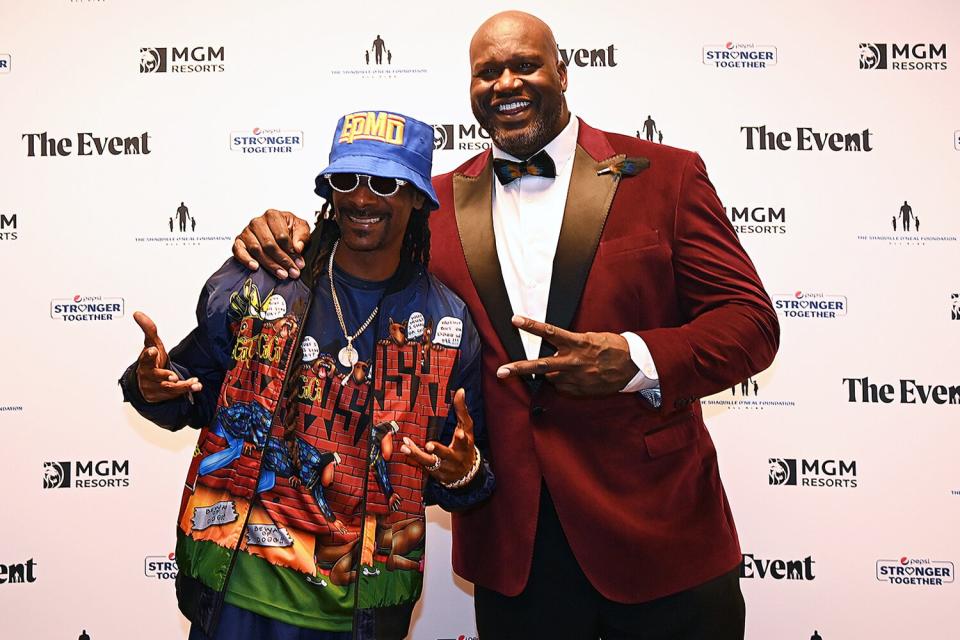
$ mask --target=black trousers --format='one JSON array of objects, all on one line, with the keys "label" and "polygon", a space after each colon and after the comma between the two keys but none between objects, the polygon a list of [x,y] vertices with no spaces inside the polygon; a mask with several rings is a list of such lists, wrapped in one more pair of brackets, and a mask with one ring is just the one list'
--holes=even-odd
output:
[{"label": "black trousers", "polygon": [[656,600],[638,604],[622,604],[606,599],[590,584],[577,563],[564,534],[545,485],[541,489],[540,509],[530,576],[524,591],[513,598],[479,586],[475,587],[475,609],[480,640],[535,640],[539,638],[572,640],[742,640],[744,636],[745,606],[739,583],[739,568],[697,587]]}]

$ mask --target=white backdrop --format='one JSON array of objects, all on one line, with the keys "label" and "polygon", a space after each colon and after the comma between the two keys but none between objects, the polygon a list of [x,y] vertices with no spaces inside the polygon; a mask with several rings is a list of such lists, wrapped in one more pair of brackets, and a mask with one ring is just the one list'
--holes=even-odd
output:
[{"label": "white backdrop", "polygon": [[[952,1],[842,3],[813,0],[790,8],[753,0],[708,5],[688,0],[597,4],[561,0],[522,4],[551,24],[570,64],[570,108],[594,126],[634,135],[650,115],[667,144],[698,150],[771,295],[783,306],[781,351],[772,369],[704,403],[746,556],[742,583],[748,607],[748,639],[761,640],[904,638],[943,639],[960,637],[954,563],[960,562],[960,418],[960,302],[960,173],[958,6]],[[196,297],[205,278],[227,257],[231,240],[251,216],[276,206],[311,218],[320,201],[311,191],[338,117],[351,109],[390,108],[438,125],[448,135],[434,159],[437,172],[454,168],[486,141],[469,127],[467,43],[476,25],[507,3],[456,5],[442,2],[337,4],[306,2],[0,0],[0,255],[4,296],[18,313],[1,314],[0,429],[3,445],[0,554],[0,637],[74,640],[85,629],[91,640],[185,638],[187,625],[176,610],[172,581],[160,565],[173,549],[176,508],[196,433],[164,433],[121,404],[115,380],[139,350],[141,335],[130,315],[139,308],[153,316],[169,346],[191,329]],[[469,587],[449,570],[449,522],[442,512],[430,510],[428,582],[410,637],[423,640],[475,636]],[[232,148],[235,136],[299,138],[270,152]],[[817,150],[815,135],[836,145],[834,134],[859,134],[860,151]],[[748,149],[748,126],[779,135],[782,149]],[[365,63],[364,52],[380,34],[390,52],[390,64]],[[764,67],[718,67],[704,61],[717,54],[765,62]],[[579,49],[602,51],[606,66],[577,66]],[[197,226],[181,233],[175,217],[182,201]],[[797,308],[826,307],[828,317],[786,316]],[[912,210],[908,232],[900,213],[906,201]],[[173,60],[186,47],[190,61]]]}]

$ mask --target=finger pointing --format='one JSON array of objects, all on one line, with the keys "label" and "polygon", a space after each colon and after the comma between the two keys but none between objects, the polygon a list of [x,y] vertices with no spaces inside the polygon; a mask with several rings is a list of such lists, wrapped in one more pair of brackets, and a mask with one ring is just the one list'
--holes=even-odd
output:
[{"label": "finger pointing", "polygon": [[144,333],[144,346],[148,347],[155,346],[160,342],[156,325],[152,319],[144,313],[140,311],[135,311],[133,317],[136,322]]},{"label": "finger pointing", "polygon": [[556,347],[569,346],[575,346],[580,344],[582,340],[582,334],[571,332],[551,324],[544,322],[540,322],[521,315],[514,315],[511,320],[513,325],[522,330],[545,339]]}]

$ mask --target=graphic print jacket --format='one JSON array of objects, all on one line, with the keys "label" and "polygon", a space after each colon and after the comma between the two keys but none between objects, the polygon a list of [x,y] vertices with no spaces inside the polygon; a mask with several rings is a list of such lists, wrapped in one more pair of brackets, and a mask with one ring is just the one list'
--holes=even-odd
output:
[{"label": "graphic print jacket", "polygon": [[[133,364],[120,380],[126,398],[142,416],[171,431],[189,425],[200,429],[179,511],[176,554],[179,571],[176,585],[180,611],[212,636],[224,601],[295,626],[332,631],[353,631],[356,638],[403,637],[422,587],[426,529],[424,506],[435,503],[448,510],[462,510],[488,498],[495,479],[486,460],[483,406],[480,394],[480,343],[464,302],[420,266],[405,264],[389,282],[374,283],[356,279],[334,267],[334,279],[348,332],[356,331],[379,301],[376,320],[353,342],[360,360],[349,369],[337,357],[346,342],[334,309],[326,269],[315,282],[279,281],[263,270],[252,272],[230,259],[206,282],[197,306],[197,327],[169,353],[170,367],[184,379],[195,376],[203,383],[203,392],[161,403],[147,403],[140,394]],[[485,455],[479,474],[467,487],[453,491],[441,486],[399,450],[403,436],[422,446],[428,439],[448,443],[456,426],[452,395],[463,387],[478,446]]]}]

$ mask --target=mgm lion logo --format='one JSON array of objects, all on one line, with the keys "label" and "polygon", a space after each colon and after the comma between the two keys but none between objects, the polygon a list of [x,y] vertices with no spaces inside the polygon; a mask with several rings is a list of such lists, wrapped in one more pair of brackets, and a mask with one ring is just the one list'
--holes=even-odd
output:
[{"label": "mgm lion logo", "polygon": [[68,462],[44,462],[43,488],[47,489],[54,488],[65,488],[70,486],[70,467]]},{"label": "mgm lion logo", "polygon": [[768,484],[780,486],[785,485],[796,485],[796,461],[792,459],[770,458],[768,469]]},{"label": "mgm lion logo", "polygon": [[453,125],[445,124],[440,125],[433,125],[434,133],[434,150],[448,150],[453,148]]},{"label": "mgm lion logo", "polygon": [[868,70],[883,69],[887,68],[886,44],[864,43],[860,43],[859,48],[860,55],[859,64],[859,68]]},{"label": "mgm lion logo", "polygon": [[145,73],[166,72],[166,48],[158,48],[146,47],[140,49],[140,73]]}]

